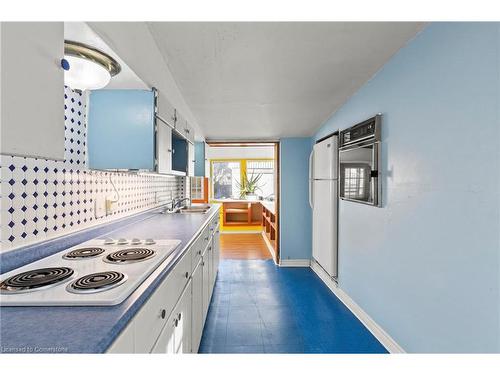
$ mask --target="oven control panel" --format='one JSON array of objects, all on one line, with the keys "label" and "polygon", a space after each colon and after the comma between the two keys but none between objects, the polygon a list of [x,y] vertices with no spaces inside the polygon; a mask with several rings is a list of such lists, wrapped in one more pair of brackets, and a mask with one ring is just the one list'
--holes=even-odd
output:
[{"label": "oven control panel", "polygon": [[377,115],[369,119],[344,130],[340,134],[340,145],[341,147],[365,140],[380,141],[380,123],[381,115]]}]

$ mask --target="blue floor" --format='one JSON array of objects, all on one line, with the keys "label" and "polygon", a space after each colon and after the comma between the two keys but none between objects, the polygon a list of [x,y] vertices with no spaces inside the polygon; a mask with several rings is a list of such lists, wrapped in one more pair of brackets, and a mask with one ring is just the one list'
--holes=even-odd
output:
[{"label": "blue floor", "polygon": [[279,268],[270,260],[222,260],[200,346],[200,353],[388,353],[378,341],[323,283],[309,268]]}]

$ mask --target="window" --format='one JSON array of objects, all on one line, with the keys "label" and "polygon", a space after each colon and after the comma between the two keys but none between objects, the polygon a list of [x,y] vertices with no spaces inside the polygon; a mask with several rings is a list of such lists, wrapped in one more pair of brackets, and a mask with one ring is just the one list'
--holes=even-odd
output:
[{"label": "window", "polygon": [[238,185],[241,180],[241,166],[240,161],[213,161],[212,164],[213,198],[216,199],[235,198],[239,198],[239,189]]},{"label": "window", "polygon": [[258,181],[259,188],[256,192],[256,195],[266,198],[274,195],[274,160],[256,160],[243,159],[239,160],[211,160],[212,172],[212,188],[211,190],[212,198],[217,200],[230,198],[235,199],[240,199],[240,183],[245,173],[249,179],[253,176],[262,175]]},{"label": "window", "polygon": [[253,175],[255,176],[261,174],[262,176],[259,181],[260,189],[256,194],[265,198],[269,197],[274,195],[274,160],[247,160],[247,175],[249,179]]}]

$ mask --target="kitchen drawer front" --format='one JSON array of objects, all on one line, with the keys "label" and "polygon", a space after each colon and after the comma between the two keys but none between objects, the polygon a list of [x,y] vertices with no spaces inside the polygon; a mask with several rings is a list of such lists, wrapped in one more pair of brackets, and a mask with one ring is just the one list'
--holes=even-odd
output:
[{"label": "kitchen drawer front", "polygon": [[191,256],[190,251],[187,251],[164,281],[144,305],[137,315],[134,320],[135,328],[135,351],[139,353],[149,353],[157,339],[167,319],[170,315],[191,275]]},{"label": "kitchen drawer front", "polygon": [[212,236],[213,236],[219,224],[220,219],[218,214],[211,220],[209,226],[210,230],[209,235]]},{"label": "kitchen drawer front", "polygon": [[193,246],[192,257],[192,263],[193,269],[197,265],[202,255],[210,242],[210,226],[208,223],[207,225],[202,231],[196,240]]}]

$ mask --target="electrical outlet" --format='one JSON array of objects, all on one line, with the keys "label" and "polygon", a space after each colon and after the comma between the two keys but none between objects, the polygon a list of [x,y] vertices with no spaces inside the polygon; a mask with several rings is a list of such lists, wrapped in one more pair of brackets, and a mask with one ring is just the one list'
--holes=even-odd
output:
[{"label": "electrical outlet", "polygon": [[116,202],[117,204],[116,200],[112,199],[111,200],[108,196],[105,200],[105,211],[106,215],[110,215],[114,209]]},{"label": "electrical outlet", "polygon": [[95,203],[94,211],[94,215],[96,219],[106,216],[106,197],[103,195],[97,195],[94,201]]}]

